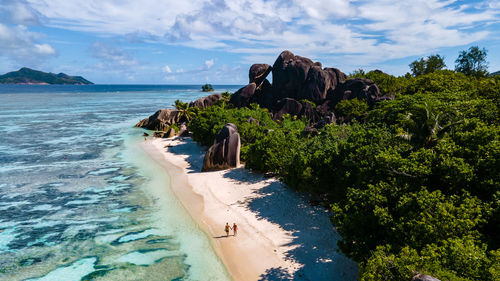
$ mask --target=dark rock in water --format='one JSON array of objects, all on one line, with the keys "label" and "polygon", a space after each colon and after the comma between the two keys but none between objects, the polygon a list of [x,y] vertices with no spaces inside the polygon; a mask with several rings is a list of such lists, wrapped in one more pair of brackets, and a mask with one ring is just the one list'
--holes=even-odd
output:
[{"label": "dark rock in water", "polygon": [[166,109],[160,109],[148,118],[141,121],[134,126],[139,127],[145,128],[150,130],[163,131],[173,124],[175,124],[181,121],[182,114],[180,110]]},{"label": "dark rock in water", "polygon": [[412,281],[440,281],[440,280],[431,276],[422,274],[419,274],[415,276],[412,279]]},{"label": "dark rock in water", "polygon": [[255,83],[258,88],[261,84],[266,78],[270,72],[271,72],[272,68],[270,65],[266,64],[253,64],[250,69],[249,72],[249,83]]},{"label": "dark rock in water", "polygon": [[348,79],[343,83],[338,85],[338,86],[333,92],[331,99],[335,104],[343,100],[358,98],[359,99],[363,99],[367,101],[369,105],[373,105],[380,96],[380,91],[377,85],[372,81],[368,79],[360,78],[355,78],[353,79]]},{"label": "dark rock in water", "polygon": [[248,85],[240,89],[232,95],[229,102],[236,106],[237,107],[243,107],[248,106],[251,102],[252,98],[254,95],[256,88],[256,84],[254,83],[249,83]]},{"label": "dark rock in water", "polygon": [[149,134],[145,132],[143,134],[144,138],[145,137],[149,136]]},{"label": "dark rock in water", "polygon": [[213,94],[205,97],[202,97],[198,99],[193,102],[190,102],[189,107],[193,107],[195,106],[200,108],[204,108],[212,106],[219,100],[223,97],[219,94]]},{"label": "dark rock in water", "polygon": [[240,162],[240,150],[241,146],[240,137],[236,125],[228,123],[219,131],[213,145],[208,150],[205,155],[203,163],[202,171],[206,171],[221,170],[239,166]]}]

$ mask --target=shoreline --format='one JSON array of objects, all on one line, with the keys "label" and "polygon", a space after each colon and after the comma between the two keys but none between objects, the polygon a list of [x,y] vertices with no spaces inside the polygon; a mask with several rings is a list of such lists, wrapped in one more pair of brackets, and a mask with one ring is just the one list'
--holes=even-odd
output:
[{"label": "shoreline", "polygon": [[[309,206],[307,198],[287,188],[276,179],[265,178],[261,175],[253,173],[241,167],[228,170],[200,173],[204,154],[204,150],[189,138],[160,139],[154,138],[140,143],[140,147],[170,175],[171,189],[187,211],[210,238],[214,249],[233,279],[237,281],[294,279],[315,280],[356,280],[358,270],[356,264],[337,252],[336,242],[339,238],[329,221],[328,213],[320,207]],[[231,226],[235,221],[239,227],[237,236],[233,236],[231,231],[228,238],[222,229],[227,221]]]}]

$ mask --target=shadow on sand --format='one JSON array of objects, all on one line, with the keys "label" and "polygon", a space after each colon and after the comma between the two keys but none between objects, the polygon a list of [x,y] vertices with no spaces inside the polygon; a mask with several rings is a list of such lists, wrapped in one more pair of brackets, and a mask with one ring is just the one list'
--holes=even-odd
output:
[{"label": "shadow on sand", "polygon": [[[266,281],[291,280],[315,280],[341,281],[357,280],[358,269],[357,264],[347,258],[338,251],[337,242],[340,238],[329,220],[329,213],[323,208],[319,206],[314,207],[309,204],[309,198],[305,195],[294,191],[288,188],[282,183],[248,171],[242,168],[228,170],[223,176],[237,183],[257,183],[265,180],[266,184],[263,188],[254,191],[256,196],[252,198],[247,198],[244,203],[257,217],[279,225],[293,237],[292,241],[285,246],[290,246],[292,249],[285,253],[287,259],[295,261],[300,266],[293,274],[280,267],[268,269],[265,273],[261,275],[259,280]],[[190,173],[200,172],[203,163],[204,149],[188,140],[175,147],[168,148],[170,152],[177,154],[189,154],[187,160],[191,166]],[[213,238],[226,238],[225,235]]]}]

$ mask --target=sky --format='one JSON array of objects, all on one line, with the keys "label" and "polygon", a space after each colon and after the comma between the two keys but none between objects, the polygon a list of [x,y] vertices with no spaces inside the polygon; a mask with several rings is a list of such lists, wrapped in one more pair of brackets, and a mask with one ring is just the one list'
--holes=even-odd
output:
[{"label": "sky", "polygon": [[378,69],[394,75],[403,75],[409,71],[408,64],[417,59],[433,54],[444,55],[447,68],[453,69],[459,52],[473,46],[488,49],[489,72],[500,71],[500,0],[456,1],[423,0],[405,1],[370,0],[135,0],[0,0],[0,74],[26,67],[49,72],[83,76],[94,83],[105,84],[248,84],[248,70],[253,63],[267,63],[272,65],[283,49],[322,62],[324,67],[336,67],[347,73],[360,69],[369,70]]}]

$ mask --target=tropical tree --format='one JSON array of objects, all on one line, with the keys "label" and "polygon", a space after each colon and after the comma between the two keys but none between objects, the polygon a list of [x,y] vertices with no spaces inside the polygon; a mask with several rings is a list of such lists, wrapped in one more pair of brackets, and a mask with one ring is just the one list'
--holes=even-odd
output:
[{"label": "tropical tree", "polygon": [[455,71],[463,73],[469,76],[483,77],[488,74],[487,69],[487,60],[486,62],[487,51],[485,48],[481,49],[477,46],[471,46],[466,52],[465,50],[460,52],[459,56],[456,60]]},{"label": "tropical tree", "polygon": [[443,57],[438,54],[434,54],[436,55],[431,55],[426,58],[421,58],[418,60],[416,60],[409,64],[409,66],[413,74],[413,76],[417,76],[430,73],[439,70],[440,70],[447,66],[444,62],[444,57]]},{"label": "tropical tree", "polygon": [[185,119],[189,122],[191,120],[193,113],[188,104],[188,103],[180,101],[181,100],[176,100],[174,103],[174,107],[181,112],[181,119]]}]

